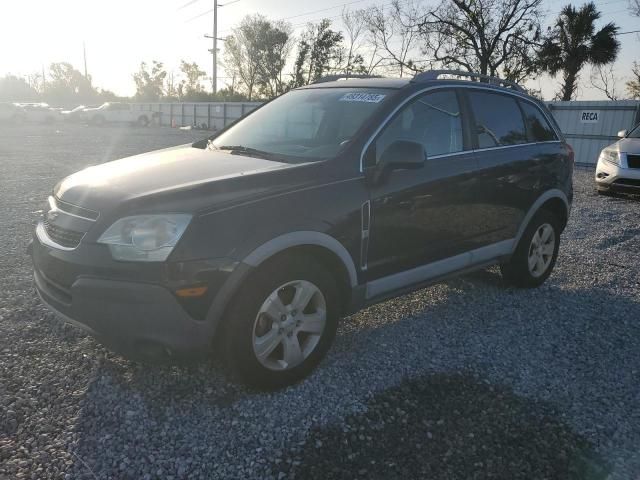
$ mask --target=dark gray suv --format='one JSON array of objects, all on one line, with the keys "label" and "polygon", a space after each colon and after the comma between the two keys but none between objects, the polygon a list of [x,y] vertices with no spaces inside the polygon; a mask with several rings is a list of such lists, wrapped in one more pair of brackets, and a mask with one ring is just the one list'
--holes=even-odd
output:
[{"label": "dark gray suv", "polygon": [[333,340],[339,318],[380,301],[460,273],[500,263],[506,284],[532,288],[544,282],[554,267],[572,199],[573,153],[546,108],[516,85],[494,78],[471,74],[475,82],[440,78],[450,71],[418,74],[413,80],[370,78],[324,81],[283,94],[212,137],[196,143],[153,152],[88,168],[61,181],[49,196],[49,208],[37,226],[31,248],[37,290],[45,302],[69,321],[90,331],[108,345],[135,357],[204,352],[213,346],[224,351],[235,370],[246,382],[266,387],[283,386],[303,378],[319,363]]}]

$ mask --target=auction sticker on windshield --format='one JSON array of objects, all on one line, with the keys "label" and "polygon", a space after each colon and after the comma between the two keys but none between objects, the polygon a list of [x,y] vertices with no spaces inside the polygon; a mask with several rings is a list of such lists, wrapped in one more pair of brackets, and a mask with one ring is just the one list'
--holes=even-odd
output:
[{"label": "auction sticker on windshield", "polygon": [[355,102],[378,103],[384,99],[386,95],[382,94],[366,93],[347,93],[340,98],[339,101]]}]

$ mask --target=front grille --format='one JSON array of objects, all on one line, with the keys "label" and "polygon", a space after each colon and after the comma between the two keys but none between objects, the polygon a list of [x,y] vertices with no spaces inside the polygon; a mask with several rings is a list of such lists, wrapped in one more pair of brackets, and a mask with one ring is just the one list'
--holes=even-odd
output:
[{"label": "front grille", "polygon": [[47,234],[54,242],[63,247],[68,248],[76,248],[79,244],[85,233],[59,227],[45,220],[44,223],[44,227]]},{"label": "front grille", "polygon": [[640,155],[627,155],[627,163],[629,168],[640,168]]},{"label": "front grille", "polygon": [[60,210],[76,215],[83,217],[90,220],[97,220],[99,213],[95,211],[81,207],[68,203],[56,198],[55,200],[56,204]]}]

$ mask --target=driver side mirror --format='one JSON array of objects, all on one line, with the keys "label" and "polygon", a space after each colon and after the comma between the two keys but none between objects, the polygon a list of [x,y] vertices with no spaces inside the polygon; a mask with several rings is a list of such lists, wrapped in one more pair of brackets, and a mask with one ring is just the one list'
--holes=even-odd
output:
[{"label": "driver side mirror", "polygon": [[426,156],[426,152],[423,145],[417,142],[405,140],[396,140],[387,147],[383,152],[380,158],[380,163],[383,168],[391,170],[400,169],[416,169],[424,167]]},{"label": "driver side mirror", "polygon": [[618,137],[623,138],[627,136],[628,131],[626,129],[624,130],[620,130],[617,134]]}]

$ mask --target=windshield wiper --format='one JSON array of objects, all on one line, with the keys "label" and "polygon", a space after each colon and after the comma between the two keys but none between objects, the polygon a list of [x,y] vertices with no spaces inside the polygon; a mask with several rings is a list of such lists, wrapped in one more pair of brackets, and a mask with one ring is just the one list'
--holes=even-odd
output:
[{"label": "windshield wiper", "polygon": [[219,147],[213,147],[219,150],[228,150],[232,154],[240,154],[258,157],[263,158],[274,158],[272,153],[253,148],[240,145],[224,145]]}]

